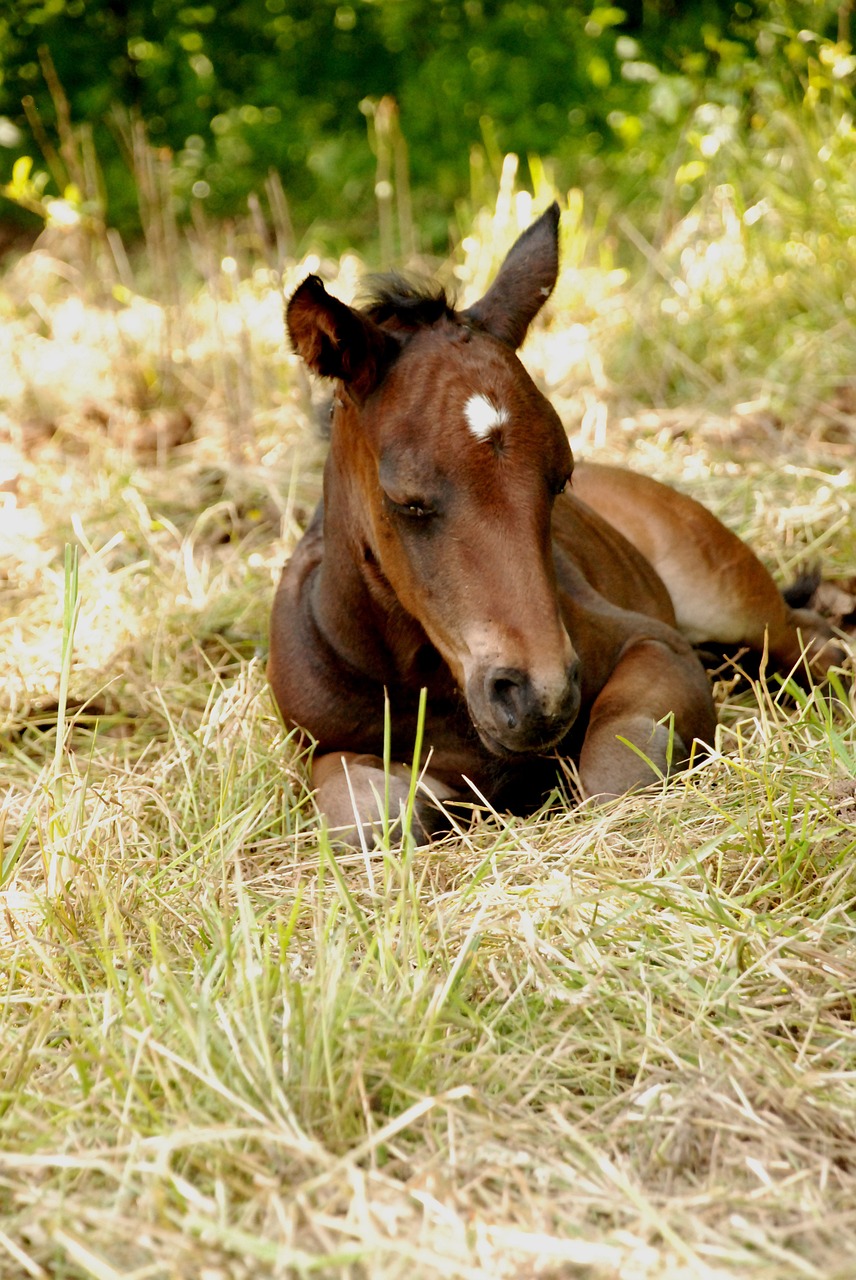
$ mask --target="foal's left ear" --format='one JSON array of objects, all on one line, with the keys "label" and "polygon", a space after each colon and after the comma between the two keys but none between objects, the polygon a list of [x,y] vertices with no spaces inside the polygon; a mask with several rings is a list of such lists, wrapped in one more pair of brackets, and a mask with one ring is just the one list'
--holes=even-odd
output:
[{"label": "foal's left ear", "polygon": [[319,277],[310,274],[300,285],[289,300],[286,310],[286,325],[294,349],[314,372],[322,376],[342,379],[357,400],[362,400],[378,385],[386,369],[401,349],[398,340],[370,319],[327,293]]},{"label": "foal's left ear", "polygon": [[492,286],[481,300],[461,314],[464,319],[490,333],[515,350],[521,345],[531,322],[552,291],[557,279],[559,263],[558,247],[559,205],[554,202],[517,240],[508,253]]}]

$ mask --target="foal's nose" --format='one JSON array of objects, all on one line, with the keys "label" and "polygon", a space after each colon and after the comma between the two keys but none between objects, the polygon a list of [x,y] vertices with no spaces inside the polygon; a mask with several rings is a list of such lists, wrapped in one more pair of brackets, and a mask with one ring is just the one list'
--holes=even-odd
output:
[{"label": "foal's nose", "polygon": [[563,736],[576,717],[579,707],[579,661],[575,658],[566,669],[562,683],[552,688],[539,687],[525,670],[509,667],[500,667],[489,670],[484,677],[484,694],[497,734],[506,745],[526,750],[549,746]]}]

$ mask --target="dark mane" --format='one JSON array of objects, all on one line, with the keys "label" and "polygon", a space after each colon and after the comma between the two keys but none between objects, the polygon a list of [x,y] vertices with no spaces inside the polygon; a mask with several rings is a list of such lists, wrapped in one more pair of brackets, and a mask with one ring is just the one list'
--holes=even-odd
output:
[{"label": "dark mane", "polygon": [[395,273],[372,277],[368,282],[368,292],[362,311],[379,325],[387,324],[400,329],[411,330],[432,325],[442,318],[454,319],[456,313],[442,286],[417,284]]}]

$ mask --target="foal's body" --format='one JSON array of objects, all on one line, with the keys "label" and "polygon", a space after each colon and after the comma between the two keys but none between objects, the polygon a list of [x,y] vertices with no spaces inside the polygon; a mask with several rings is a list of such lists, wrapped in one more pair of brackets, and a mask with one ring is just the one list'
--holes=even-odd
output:
[{"label": "foal's body", "polygon": [[[817,616],[791,611],[754,554],[695,501],[631,472],[584,463],[575,468],[561,423],[513,354],[556,279],[558,211],[553,207],[517,242],[484,300],[460,314],[442,300],[387,295],[365,314],[332,300],[312,276],[298,289],[287,310],[291,341],[315,372],[338,378],[324,501],[282,575],[273,610],[269,679],[286,722],[307,730],[317,741],[313,776],[322,813],[349,838],[377,822],[383,779],[384,690],[391,701],[392,760],[406,762],[413,751],[420,689],[428,690],[424,741],[431,754],[425,789],[440,801],[473,798],[473,789],[499,807],[531,810],[556,783],[558,755],[575,759],[584,795],[618,795],[687,760],[694,742],[711,743],[716,721],[709,683],[691,645],[706,641],[767,648],[772,665],[788,672],[801,658],[800,630],[822,670],[831,660],[819,652],[828,635]],[[393,817],[407,789],[406,769],[399,763],[389,784]],[[435,825],[437,811],[423,795],[415,820],[426,835]]]}]

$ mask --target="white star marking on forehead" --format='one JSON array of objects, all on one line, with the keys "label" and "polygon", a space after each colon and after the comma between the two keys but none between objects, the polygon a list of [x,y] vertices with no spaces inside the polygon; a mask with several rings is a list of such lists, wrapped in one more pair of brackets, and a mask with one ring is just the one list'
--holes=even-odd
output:
[{"label": "white star marking on forehead", "polygon": [[508,421],[508,414],[506,410],[493,404],[491,400],[481,393],[474,393],[467,401],[464,407],[464,414],[470,431],[478,440],[487,439],[493,431],[500,427]]}]

